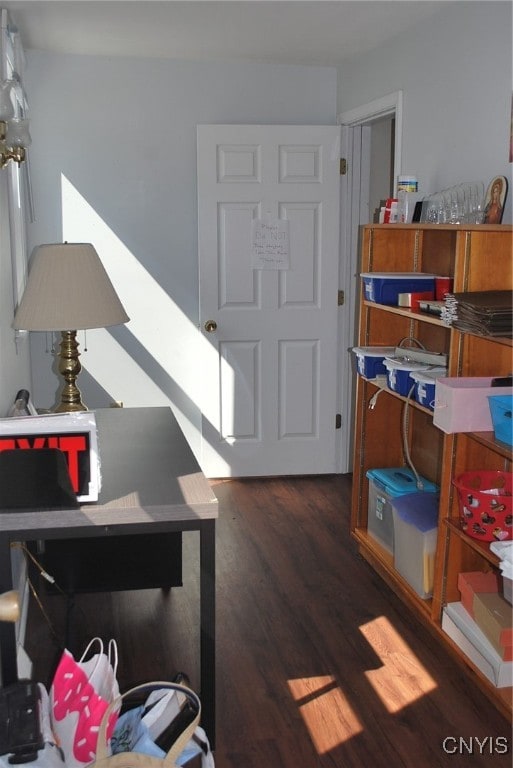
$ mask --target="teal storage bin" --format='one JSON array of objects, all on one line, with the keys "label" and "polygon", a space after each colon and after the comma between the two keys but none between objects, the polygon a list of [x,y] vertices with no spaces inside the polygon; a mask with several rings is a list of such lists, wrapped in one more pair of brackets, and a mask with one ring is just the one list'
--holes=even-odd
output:
[{"label": "teal storage bin", "polygon": [[513,399],[513,395],[500,395],[498,396],[488,396],[489,406],[495,435],[496,439],[511,446],[513,443],[513,426],[512,421]]},{"label": "teal storage bin", "polygon": [[[397,497],[419,491],[416,478],[413,472],[407,467],[395,467],[393,468],[381,468],[368,470],[366,474],[369,481],[368,521],[367,528],[369,535],[385,548],[390,554],[394,554],[394,526],[392,504],[392,500]],[[434,492],[438,491],[438,486],[425,478],[421,477],[424,491]]]}]

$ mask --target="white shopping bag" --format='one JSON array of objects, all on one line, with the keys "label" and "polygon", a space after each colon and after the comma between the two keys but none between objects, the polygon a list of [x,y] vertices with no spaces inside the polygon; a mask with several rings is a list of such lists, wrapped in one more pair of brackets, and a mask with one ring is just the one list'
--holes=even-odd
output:
[{"label": "white shopping bag", "polygon": [[[50,690],[51,716],[51,724],[58,745],[64,754],[66,768],[82,768],[88,765],[95,759],[99,728],[108,706],[119,697],[119,687],[116,676],[117,664],[117,649],[115,641],[109,640],[107,654],[100,638],[93,638],[78,661],[73,656],[67,649],[63,652],[55,673]],[[117,719],[117,708],[111,711],[106,735],[110,738]],[[86,658],[95,644],[98,652]]]}]

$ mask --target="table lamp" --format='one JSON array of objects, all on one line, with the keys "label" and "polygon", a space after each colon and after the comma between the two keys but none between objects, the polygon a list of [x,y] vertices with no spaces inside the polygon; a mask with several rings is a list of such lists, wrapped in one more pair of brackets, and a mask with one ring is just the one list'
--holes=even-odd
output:
[{"label": "table lamp", "polygon": [[55,412],[83,411],[87,410],[75,381],[81,369],[76,334],[77,330],[100,328],[126,323],[129,319],[116,293],[104,267],[94,247],[90,243],[66,243],[46,244],[36,247],[33,253],[26,287],[12,324],[14,329],[33,331],[61,331],[59,361],[59,373],[65,378],[60,401]]}]

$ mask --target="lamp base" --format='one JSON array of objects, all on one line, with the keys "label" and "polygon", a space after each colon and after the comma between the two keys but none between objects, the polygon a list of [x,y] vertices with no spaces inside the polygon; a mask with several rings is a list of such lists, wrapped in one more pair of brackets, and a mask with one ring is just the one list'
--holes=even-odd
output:
[{"label": "lamp base", "polygon": [[86,411],[88,410],[87,406],[82,402],[80,391],[76,385],[76,380],[82,368],[79,360],[78,343],[76,337],[76,330],[70,331],[62,331],[61,336],[58,371],[63,377],[65,382],[61,393],[61,400],[58,406],[53,410],[57,413],[67,412]]}]

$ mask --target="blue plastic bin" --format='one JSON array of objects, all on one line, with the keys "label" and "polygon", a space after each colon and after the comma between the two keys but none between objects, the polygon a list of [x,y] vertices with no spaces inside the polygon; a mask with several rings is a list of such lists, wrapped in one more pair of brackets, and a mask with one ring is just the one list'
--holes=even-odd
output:
[{"label": "blue plastic bin", "polygon": [[384,364],[385,357],[393,355],[395,351],[395,347],[383,347],[375,346],[373,347],[354,347],[352,352],[356,355],[357,369],[359,374],[369,379],[374,379],[377,375],[386,375],[386,370]]},{"label": "blue plastic bin", "polygon": [[447,375],[447,369],[444,368],[420,371],[411,373],[411,378],[415,383],[414,397],[417,402],[430,410],[434,410],[436,379]]},{"label": "blue plastic bin", "polygon": [[488,396],[490,411],[496,439],[509,445],[513,445],[513,426],[512,421],[513,399],[513,395],[502,395],[498,396]]},{"label": "blue plastic bin", "polygon": [[403,396],[408,396],[415,384],[412,375],[414,372],[425,371],[430,367],[425,364],[412,362],[402,359],[387,359],[383,362],[387,373],[387,384],[389,389]]},{"label": "blue plastic bin", "polygon": [[435,276],[430,274],[416,273],[379,273],[361,273],[361,277],[363,281],[364,295],[366,300],[387,305],[398,305],[398,297],[400,293],[415,293],[426,292],[435,290]]}]

